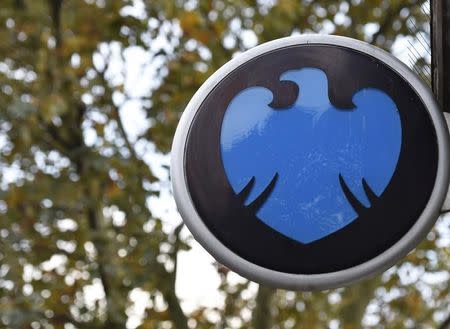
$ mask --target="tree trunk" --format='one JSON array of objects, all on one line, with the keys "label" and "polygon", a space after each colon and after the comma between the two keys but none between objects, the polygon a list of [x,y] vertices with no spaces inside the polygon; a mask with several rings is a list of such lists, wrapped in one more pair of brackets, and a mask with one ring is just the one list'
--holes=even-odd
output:
[{"label": "tree trunk", "polygon": [[368,305],[372,299],[376,288],[379,284],[379,278],[374,278],[346,288],[342,296],[343,307],[341,308],[340,315],[341,324],[343,329],[358,329],[362,328],[362,322]]},{"label": "tree trunk", "polygon": [[252,320],[252,329],[270,329],[272,324],[271,309],[271,303],[272,297],[275,292],[275,289],[262,285],[260,285],[258,291],[256,298],[256,305],[253,311]]}]

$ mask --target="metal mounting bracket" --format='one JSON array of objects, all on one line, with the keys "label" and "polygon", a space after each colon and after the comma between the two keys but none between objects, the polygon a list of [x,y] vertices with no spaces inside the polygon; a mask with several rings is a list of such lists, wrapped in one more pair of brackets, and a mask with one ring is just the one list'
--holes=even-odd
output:
[{"label": "metal mounting bracket", "polygon": [[[441,213],[449,212],[450,210],[450,187],[449,190],[448,189],[447,194],[443,205],[441,211]],[[447,124],[447,128],[449,131],[449,135],[450,133],[450,113],[444,112],[444,116]]]}]

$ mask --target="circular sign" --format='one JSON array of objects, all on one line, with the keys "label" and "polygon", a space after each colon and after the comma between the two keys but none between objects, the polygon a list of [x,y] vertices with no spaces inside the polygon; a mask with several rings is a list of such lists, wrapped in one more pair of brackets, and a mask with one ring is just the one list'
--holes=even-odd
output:
[{"label": "circular sign", "polygon": [[436,221],[448,187],[448,136],[447,127],[431,92],[416,75],[391,55],[366,43],[343,37],[314,35],[280,39],[256,47],[234,58],[209,78],[194,96],[184,112],[176,132],[173,146],[171,171],[175,198],[182,217],[196,239],[220,262],[249,279],[282,288],[306,290],[326,289],[346,285],[386,269],[404,256],[422,240]]}]

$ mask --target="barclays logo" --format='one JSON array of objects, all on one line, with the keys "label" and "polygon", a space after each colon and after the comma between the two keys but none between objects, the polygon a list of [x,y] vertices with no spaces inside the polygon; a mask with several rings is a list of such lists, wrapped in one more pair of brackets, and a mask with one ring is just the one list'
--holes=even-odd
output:
[{"label": "barclays logo", "polygon": [[244,204],[249,207],[256,202],[262,203],[256,213],[257,218],[278,232],[294,240],[307,244],[334,233],[356,220],[360,209],[367,208],[383,193],[395,172],[401,148],[402,132],[400,117],[396,104],[385,92],[372,88],[360,89],[353,96],[354,109],[339,109],[331,104],[328,94],[328,78],[323,70],[308,67],[297,70],[290,70],[281,74],[280,81],[291,81],[298,85],[299,93],[296,101],[288,108],[274,109],[270,105],[274,97],[269,89],[262,87],[250,87],[239,92],[228,105],[222,122],[220,140],[222,161],[228,180],[236,194],[244,194]]},{"label": "barclays logo", "polygon": [[233,59],[208,79],[186,108],[174,139],[172,166],[174,194],[182,216],[193,235],[220,262],[250,279],[289,289],[325,289],[352,282],[385,269],[403,256],[424,237],[437,217],[437,213],[448,187],[448,135],[431,92],[421,83],[419,78],[390,55],[379,49],[358,41],[334,36],[302,36],[277,40],[257,47]]}]

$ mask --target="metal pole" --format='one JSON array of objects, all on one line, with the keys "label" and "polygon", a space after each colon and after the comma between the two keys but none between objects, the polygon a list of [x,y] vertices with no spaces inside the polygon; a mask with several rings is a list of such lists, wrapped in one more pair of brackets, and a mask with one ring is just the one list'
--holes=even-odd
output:
[{"label": "metal pole", "polygon": [[432,57],[432,72],[433,90],[444,112],[450,112],[450,0],[431,0],[431,21]]},{"label": "metal pole", "polygon": [[[444,113],[447,124],[450,128],[450,0],[431,0],[431,33],[432,55],[432,84],[434,93],[441,108]],[[450,212],[450,187],[442,209],[442,213]],[[441,328],[442,329],[450,329],[450,316]]]}]

